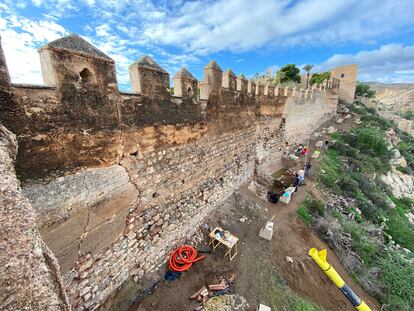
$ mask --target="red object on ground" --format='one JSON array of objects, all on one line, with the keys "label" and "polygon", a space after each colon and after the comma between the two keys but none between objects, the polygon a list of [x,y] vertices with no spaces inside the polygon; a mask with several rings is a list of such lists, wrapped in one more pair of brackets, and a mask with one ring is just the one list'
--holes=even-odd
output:
[{"label": "red object on ground", "polygon": [[203,256],[197,257],[197,251],[194,247],[186,245],[180,247],[173,251],[170,257],[169,262],[169,269],[170,271],[179,272],[183,272],[188,270],[192,265],[194,263],[200,260],[205,258],[205,256]]}]

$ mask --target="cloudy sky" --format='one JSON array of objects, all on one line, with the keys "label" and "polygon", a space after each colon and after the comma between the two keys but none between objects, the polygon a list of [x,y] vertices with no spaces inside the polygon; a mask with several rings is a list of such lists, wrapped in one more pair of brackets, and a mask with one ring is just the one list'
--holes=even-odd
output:
[{"label": "cloudy sky", "polygon": [[197,78],[202,79],[202,66],[212,59],[216,59],[223,69],[231,68],[236,74],[243,73],[248,76],[263,72],[269,67],[275,70],[286,63],[294,63],[300,66],[309,63],[315,65],[315,71],[320,71],[344,64],[356,63],[360,65],[359,79],[363,81],[396,82],[414,82],[414,0],[222,0],[194,1],[172,0],[153,1],[133,0],[35,0],[29,1],[11,0],[0,0],[0,33],[12,80],[17,83],[42,83],[37,49],[48,42],[71,33],[78,33],[116,61],[118,81],[121,89],[130,90],[127,66],[145,54],[149,54],[172,75],[182,66],[187,67]]}]

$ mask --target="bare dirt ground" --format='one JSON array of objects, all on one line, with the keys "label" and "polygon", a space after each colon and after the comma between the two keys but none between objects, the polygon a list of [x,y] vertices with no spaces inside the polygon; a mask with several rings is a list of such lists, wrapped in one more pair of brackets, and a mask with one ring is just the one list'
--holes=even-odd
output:
[{"label": "bare dirt ground", "polygon": [[[189,271],[182,274],[181,278],[172,282],[162,281],[154,292],[131,306],[129,311],[144,311],[163,310],[178,311],[191,310],[199,304],[188,298],[207,283],[211,284],[216,283],[215,276],[231,271],[236,273],[234,292],[245,297],[251,306],[251,310],[255,310],[259,303],[276,306],[281,310],[294,310],[289,300],[291,296],[283,294],[291,289],[299,295],[306,298],[327,310],[355,310],[350,303],[339,290],[324,274],[308,255],[309,248],[328,249],[328,259],[338,272],[357,294],[374,310],[379,310],[379,305],[351,280],[333,251],[297,216],[296,211],[309,191],[318,196],[322,195],[315,188],[313,178],[307,178],[305,183],[293,196],[289,205],[280,202],[273,204],[263,200],[244,185],[217,210],[206,222],[211,230],[218,224],[240,238],[238,254],[231,263],[224,255],[224,249],[219,247],[214,253],[207,254],[205,259],[195,264]],[[263,240],[258,235],[260,228],[274,215],[275,228],[272,241]],[[203,229],[204,241],[198,246],[198,250],[209,250],[207,237],[208,229]],[[352,119],[340,125],[334,125],[338,128],[352,127]],[[293,259],[293,263],[286,262],[286,255]],[[247,221],[243,223],[239,221],[240,217],[246,217]],[[323,138],[318,138],[311,141],[310,146],[314,146],[315,141]],[[314,166],[318,165],[316,160]]]}]

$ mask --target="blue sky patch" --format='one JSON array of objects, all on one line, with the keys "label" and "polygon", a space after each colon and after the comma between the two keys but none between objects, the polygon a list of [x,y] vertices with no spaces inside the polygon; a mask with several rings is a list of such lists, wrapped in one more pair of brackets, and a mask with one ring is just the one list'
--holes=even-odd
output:
[{"label": "blue sky patch", "polygon": [[301,67],[308,63],[316,65],[314,71],[324,71],[339,65],[356,63],[360,65],[359,79],[363,81],[396,82],[414,82],[414,20],[412,16],[413,0],[273,0],[239,0],[193,1],[172,0],[168,1],[85,0],[81,1],[57,0],[12,1],[4,0],[0,4],[0,31],[4,50],[13,82],[42,84],[40,65],[37,49],[48,42],[71,33],[77,33],[114,59],[117,65],[117,74],[120,90],[130,90],[128,66],[145,54],[149,54],[173,76],[181,67],[186,67],[198,79],[202,79],[202,67],[214,58],[223,69],[231,68],[236,74],[243,73],[249,78],[268,69],[275,71],[286,63],[294,63]]}]

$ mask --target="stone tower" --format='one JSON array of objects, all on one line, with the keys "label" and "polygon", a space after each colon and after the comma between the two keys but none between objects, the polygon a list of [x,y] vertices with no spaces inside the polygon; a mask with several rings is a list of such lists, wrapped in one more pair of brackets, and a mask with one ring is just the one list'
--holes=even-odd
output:
[{"label": "stone tower", "polygon": [[187,97],[196,98],[198,93],[198,82],[196,78],[185,68],[181,68],[175,75],[173,79],[174,87],[174,95],[180,97]]},{"label": "stone tower", "polygon": [[72,34],[50,42],[39,49],[42,75],[45,84],[52,85],[60,87],[64,84],[74,84],[88,86],[88,88],[96,87],[108,89],[108,91],[117,92],[117,82],[115,70],[115,62],[105,54],[78,35]]},{"label": "stone tower", "polygon": [[358,67],[357,64],[341,66],[334,68],[331,72],[331,77],[339,79],[339,100],[348,103],[352,103],[354,98],[356,86]]},{"label": "stone tower", "polygon": [[247,81],[246,77],[242,74],[240,74],[237,78],[237,91],[244,93],[247,93]]},{"label": "stone tower", "polygon": [[256,96],[260,96],[264,94],[264,90],[265,86],[263,84],[260,80],[257,80],[256,87]]},{"label": "stone tower", "polygon": [[275,87],[268,82],[265,84],[264,91],[264,95],[267,96],[274,96],[275,94]]},{"label": "stone tower", "polygon": [[255,95],[256,93],[256,82],[252,79],[251,78],[248,82],[247,91],[250,94]]},{"label": "stone tower", "polygon": [[223,79],[222,84],[223,88],[230,89],[228,90],[236,91],[237,84],[235,75],[232,71],[231,69],[227,69],[223,74]]},{"label": "stone tower", "polygon": [[213,60],[204,67],[203,72],[203,80],[200,84],[200,99],[207,100],[211,93],[218,93],[222,85],[222,70],[218,64]]},{"label": "stone tower", "polygon": [[129,66],[129,72],[133,91],[147,96],[160,95],[169,96],[170,81],[168,72],[166,71],[153,60],[150,56],[146,55],[141,58]]}]

